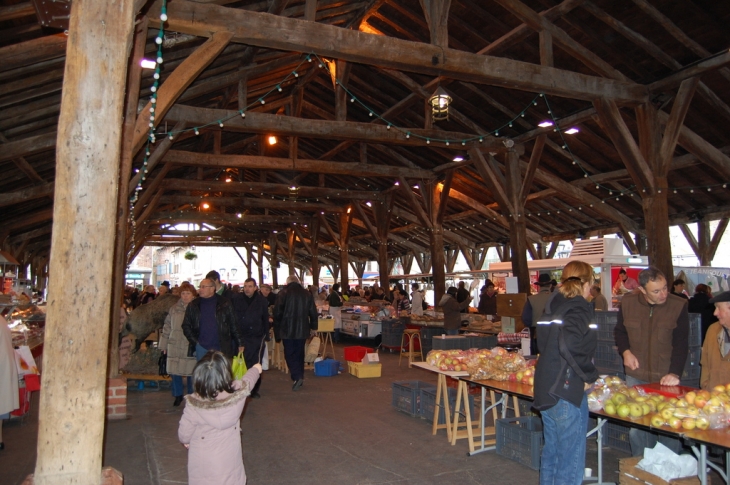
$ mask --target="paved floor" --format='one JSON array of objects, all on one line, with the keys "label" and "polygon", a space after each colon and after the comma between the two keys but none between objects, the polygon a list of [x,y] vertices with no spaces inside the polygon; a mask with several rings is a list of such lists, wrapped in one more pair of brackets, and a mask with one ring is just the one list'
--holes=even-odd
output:
[{"label": "paved floor", "polygon": [[[466,441],[459,441],[454,447],[447,443],[444,431],[433,437],[429,422],[394,410],[391,404],[391,382],[399,380],[420,380],[435,383],[435,375],[416,368],[408,369],[406,365],[398,366],[398,355],[381,351],[382,378],[358,379],[347,374],[330,377],[316,377],[309,371],[300,392],[292,392],[290,378],[276,369],[265,372],[260,399],[249,400],[242,420],[244,459],[250,485],[295,484],[400,484],[404,485],[538,483],[537,472],[491,452],[469,457]],[[186,483],[187,452],[178,441],[176,431],[183,407],[173,407],[169,389],[140,391],[130,386],[127,420],[109,422],[106,428],[103,463],[122,471],[127,485]],[[37,423],[37,395],[34,410],[24,423],[17,421],[6,422],[2,433],[7,450],[0,452],[0,484],[20,484],[23,478],[34,470]],[[617,482],[618,458],[626,455],[606,449],[607,479]],[[587,464],[595,470],[596,450],[595,440],[589,440]],[[343,360],[342,345],[336,347],[337,358]]]}]

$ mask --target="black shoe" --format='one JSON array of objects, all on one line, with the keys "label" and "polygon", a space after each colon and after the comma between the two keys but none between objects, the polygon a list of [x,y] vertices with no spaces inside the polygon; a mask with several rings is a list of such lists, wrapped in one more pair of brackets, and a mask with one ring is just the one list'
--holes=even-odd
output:
[{"label": "black shoe", "polygon": [[251,397],[257,399],[261,398],[261,396],[258,391],[251,393]]},{"label": "black shoe", "polygon": [[173,406],[178,406],[182,403],[183,399],[183,397],[181,396],[176,396],[174,401]]},{"label": "black shoe", "polygon": [[293,391],[297,391],[302,387],[303,383],[303,379],[298,379],[294,384],[292,388]]}]

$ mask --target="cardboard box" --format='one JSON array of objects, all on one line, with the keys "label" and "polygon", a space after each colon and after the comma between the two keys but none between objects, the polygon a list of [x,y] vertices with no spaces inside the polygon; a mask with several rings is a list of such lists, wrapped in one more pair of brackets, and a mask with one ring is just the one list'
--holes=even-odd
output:
[{"label": "cardboard box", "polygon": [[375,353],[366,353],[362,359],[361,363],[364,364],[368,365],[373,364],[379,364],[379,354]]},{"label": "cardboard box", "polygon": [[335,321],[333,317],[328,318],[318,318],[318,331],[325,332],[330,332],[334,331],[334,323]]},{"label": "cardboard box", "polygon": [[[632,485],[636,484],[647,485],[699,485],[700,481],[697,476],[675,479],[668,481],[662,479],[655,475],[640,469],[636,466],[643,457],[632,457],[628,458],[619,459],[619,485]],[[708,484],[711,482],[708,476]]]}]

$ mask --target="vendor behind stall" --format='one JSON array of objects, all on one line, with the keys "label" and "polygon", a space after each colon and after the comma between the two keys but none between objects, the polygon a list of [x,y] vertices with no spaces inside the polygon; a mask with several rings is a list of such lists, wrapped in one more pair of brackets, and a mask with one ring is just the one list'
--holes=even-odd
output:
[{"label": "vendor behind stall", "polygon": [[472,297],[468,295],[467,299],[459,303],[456,298],[457,296],[457,288],[453,286],[449,288],[440,301],[438,306],[442,307],[442,310],[444,314],[444,327],[446,335],[458,335],[462,319],[461,310],[468,307],[470,302],[472,301]]},{"label": "vendor behind stall", "polygon": [[730,382],[730,291],[726,291],[709,300],[715,307],[714,315],[718,318],[718,321],[709,326],[703,346],[701,356],[701,388],[710,391],[717,385],[723,385]]}]

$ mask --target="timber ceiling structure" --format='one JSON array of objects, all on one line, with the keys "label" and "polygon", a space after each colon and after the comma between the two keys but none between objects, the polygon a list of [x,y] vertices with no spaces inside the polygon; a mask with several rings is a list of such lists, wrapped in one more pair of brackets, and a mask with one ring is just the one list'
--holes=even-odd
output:
[{"label": "timber ceiling structure", "polygon": [[[139,2],[138,32],[131,50],[127,120],[113,120],[124,134],[122,169],[123,211],[130,209],[126,252],[131,259],[143,245],[253,245],[280,252],[282,259],[309,268],[313,251],[322,264],[339,264],[343,248],[353,263],[377,259],[384,245],[389,258],[414,253],[420,266],[433,243],[431,231],[442,229],[447,263],[461,249],[472,267],[481,267],[485,247],[510,245],[515,224],[524,224],[527,248],[534,258],[550,256],[550,243],[601,234],[621,234],[632,252],[643,251],[642,239],[659,218],[673,225],[723,219],[716,240],[724,231],[730,211],[730,68],[730,2],[707,0],[247,0],[169,0],[161,47],[157,44],[162,2]],[[6,0],[0,10],[0,245],[24,262],[48,257],[52,232],[56,134],[63,84],[68,4],[56,1],[59,11],[45,12],[47,2]],[[439,86],[452,97],[448,120],[434,120],[426,101]],[[155,69],[140,69],[140,58],[155,60],[160,47],[162,53],[154,119],[149,118]],[[152,122],[156,141],[147,143]]]}]

